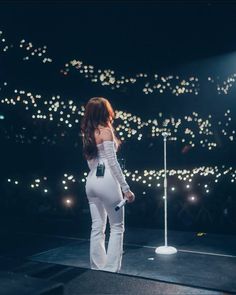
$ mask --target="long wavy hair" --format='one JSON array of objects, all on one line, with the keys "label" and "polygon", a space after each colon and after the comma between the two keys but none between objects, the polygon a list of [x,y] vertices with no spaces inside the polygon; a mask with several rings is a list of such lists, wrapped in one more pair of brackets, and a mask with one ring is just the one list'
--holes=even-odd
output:
[{"label": "long wavy hair", "polygon": [[[115,117],[114,111],[110,103],[106,98],[100,97],[92,97],[87,103],[85,107],[85,113],[83,118],[81,122],[81,129],[83,145],[83,156],[88,160],[97,157],[98,151],[94,135],[95,130],[97,129],[99,125],[105,127],[112,126],[113,121]],[[116,135],[113,127],[114,139],[117,143],[119,148],[121,143],[120,139]]]}]

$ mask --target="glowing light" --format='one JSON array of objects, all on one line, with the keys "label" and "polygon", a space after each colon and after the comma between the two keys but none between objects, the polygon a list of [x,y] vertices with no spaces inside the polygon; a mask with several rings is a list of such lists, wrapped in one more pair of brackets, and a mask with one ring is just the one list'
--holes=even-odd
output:
[{"label": "glowing light", "polygon": [[195,201],[196,199],[196,197],[194,196],[190,196],[190,198],[188,198],[192,201]]}]

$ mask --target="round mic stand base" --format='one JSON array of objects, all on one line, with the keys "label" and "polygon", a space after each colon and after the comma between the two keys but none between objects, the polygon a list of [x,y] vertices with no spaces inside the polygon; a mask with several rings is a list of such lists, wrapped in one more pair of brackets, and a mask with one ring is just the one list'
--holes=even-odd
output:
[{"label": "round mic stand base", "polygon": [[159,246],[161,247],[157,247],[155,250],[156,253],[159,254],[173,254],[177,253],[177,249],[173,247],[169,246]]}]

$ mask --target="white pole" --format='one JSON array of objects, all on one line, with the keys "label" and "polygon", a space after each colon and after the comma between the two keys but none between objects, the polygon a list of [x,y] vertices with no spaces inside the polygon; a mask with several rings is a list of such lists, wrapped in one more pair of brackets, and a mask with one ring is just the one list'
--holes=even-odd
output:
[{"label": "white pole", "polygon": [[166,143],[168,134],[165,132],[163,133],[162,133],[164,141],[164,233],[165,245],[156,248],[155,251],[158,254],[172,254],[177,253],[177,249],[168,245],[167,236],[167,174],[166,155]]},{"label": "white pole", "polygon": [[167,139],[165,138],[167,138],[164,134],[164,219],[165,223],[164,221],[165,231],[165,245],[167,248],[167,177],[166,173],[167,175],[166,169],[167,171],[166,162],[166,143]]}]

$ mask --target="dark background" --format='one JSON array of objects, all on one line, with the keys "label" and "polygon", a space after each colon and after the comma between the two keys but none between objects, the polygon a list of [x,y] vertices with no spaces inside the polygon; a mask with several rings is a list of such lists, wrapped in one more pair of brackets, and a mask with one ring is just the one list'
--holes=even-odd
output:
[{"label": "dark background", "polygon": [[[109,98],[114,108],[136,114],[144,120],[157,117],[159,112],[163,112],[163,117],[173,116],[177,117],[197,112],[202,116],[213,115],[215,120],[222,117],[227,109],[235,111],[235,85],[227,95],[219,95],[206,83],[208,76],[220,77],[222,81],[229,75],[235,72],[236,64],[235,50],[236,46],[236,2],[218,1],[219,2],[207,1],[192,2],[176,1],[134,1],[102,1],[98,2],[88,1],[33,1],[2,1],[0,5],[0,27],[11,44],[17,44],[23,39],[30,41],[37,46],[47,45],[48,56],[53,57],[53,63],[45,65],[33,59],[26,63],[20,57],[16,47],[5,54],[0,54],[0,80],[7,81],[10,89],[24,89],[47,96],[58,94],[65,99],[73,98],[78,104],[84,104],[91,96],[103,96]],[[5,119],[1,126],[2,147],[1,156],[1,178],[6,179],[10,175],[29,177],[33,175],[44,174],[54,176],[67,170],[80,174],[87,169],[86,162],[82,159],[80,129],[72,130],[66,140],[55,145],[41,145],[40,140],[32,144],[22,144],[14,141],[14,133],[25,125],[29,134],[40,133],[52,136],[52,127],[47,129],[47,123],[35,126],[24,110],[0,104],[1,113],[5,115]],[[197,96],[188,94],[176,97],[170,94],[156,95],[145,95],[135,85],[115,91],[92,83],[78,75],[72,74],[65,78],[60,74],[60,70],[66,62],[75,58],[101,69],[112,69],[119,75],[132,76],[140,72],[164,75],[175,74],[186,78],[192,75],[199,77],[201,91]],[[227,143],[220,137],[221,145],[212,151],[199,147],[191,149],[186,155],[181,152],[185,144],[171,142],[168,147],[168,165],[174,168],[190,168],[206,165],[223,165],[235,167],[235,143]],[[124,143],[121,150],[121,156],[126,159],[127,169],[162,169],[163,165],[162,139],[139,141],[131,140]],[[222,196],[229,194],[234,197],[235,188],[222,183]],[[12,130],[12,136],[10,140],[4,138],[4,130]],[[77,146],[73,145],[76,140]]]}]

